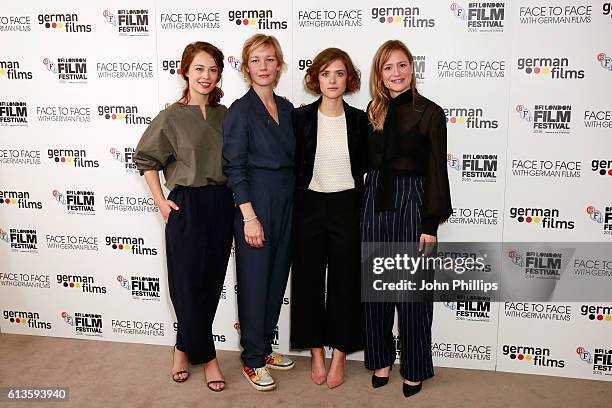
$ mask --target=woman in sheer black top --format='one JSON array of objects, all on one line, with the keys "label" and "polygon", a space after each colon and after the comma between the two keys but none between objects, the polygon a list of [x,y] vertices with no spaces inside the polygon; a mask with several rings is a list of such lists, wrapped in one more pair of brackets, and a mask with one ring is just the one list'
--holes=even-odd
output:
[{"label": "woman in sheer black top", "polygon": [[[446,120],[443,110],[436,104],[417,93],[412,54],[401,41],[386,41],[378,50],[374,58],[371,75],[372,100],[368,107],[371,130],[368,136],[368,167],[361,221],[362,242],[418,242],[419,248],[427,255],[436,243],[438,226],[452,214],[446,157]],[[395,311],[397,307],[401,355],[400,372],[404,379],[403,392],[407,398],[421,390],[422,381],[434,375],[431,351],[431,330],[433,307],[432,301],[398,302],[364,302],[366,337],[366,366],[373,371],[372,385],[376,388],[387,384],[391,365],[395,362],[396,351],[392,333]]]}]

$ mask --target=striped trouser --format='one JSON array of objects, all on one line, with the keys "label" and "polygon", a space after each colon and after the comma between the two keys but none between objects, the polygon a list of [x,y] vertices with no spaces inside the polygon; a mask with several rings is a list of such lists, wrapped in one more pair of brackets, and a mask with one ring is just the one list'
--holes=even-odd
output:
[{"label": "striped trouser", "polygon": [[[434,375],[431,351],[431,329],[433,314],[433,302],[370,302],[364,301],[364,308],[366,339],[365,362],[367,368],[372,370],[389,366],[394,363],[396,356],[396,344],[393,333],[395,310],[398,309],[399,337],[398,348],[401,354],[401,364],[400,373],[406,379],[412,381],[422,381]],[[374,199],[380,171],[372,170],[367,173],[363,207],[361,217],[361,242],[418,242],[421,232],[421,224],[420,207],[422,202],[424,183],[424,178],[399,176],[394,177],[394,211],[375,212],[374,207]]]}]

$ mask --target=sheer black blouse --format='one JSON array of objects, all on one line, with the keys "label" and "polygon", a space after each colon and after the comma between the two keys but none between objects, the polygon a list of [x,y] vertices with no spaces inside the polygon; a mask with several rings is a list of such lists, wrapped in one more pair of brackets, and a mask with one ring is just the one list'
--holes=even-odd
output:
[{"label": "sheer black blouse", "polygon": [[423,200],[421,208],[422,232],[431,235],[436,235],[439,224],[447,220],[452,213],[447,167],[447,143],[446,120],[442,108],[428,99],[418,94],[414,100],[412,92],[409,90],[390,100],[384,124],[383,131],[370,131],[368,137],[368,168],[380,170],[380,176],[375,199],[375,210],[380,211],[393,211],[393,175],[425,177]]}]

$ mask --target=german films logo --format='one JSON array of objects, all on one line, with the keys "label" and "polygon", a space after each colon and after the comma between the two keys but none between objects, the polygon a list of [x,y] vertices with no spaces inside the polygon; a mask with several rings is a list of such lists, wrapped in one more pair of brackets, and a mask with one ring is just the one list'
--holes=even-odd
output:
[{"label": "german films logo", "polygon": [[98,239],[96,236],[61,234],[46,234],[45,238],[47,247],[49,249],[71,251],[73,252],[78,251],[98,251]]},{"label": "german films logo", "polygon": [[74,315],[64,311],[60,314],[66,324],[74,327],[76,335],[102,337],[103,335],[103,322],[102,315],[93,313],[74,313]]},{"label": "german films logo", "polygon": [[575,179],[581,177],[582,167],[582,162],[578,160],[545,160],[529,158],[516,158],[511,160],[511,165],[512,177],[546,178]]},{"label": "german films logo", "polygon": [[0,229],[0,240],[8,244],[12,252],[27,253],[38,253],[38,235],[36,229],[31,229],[11,228],[7,231],[1,228]]},{"label": "german films logo", "polygon": [[612,110],[585,110],[583,118],[585,128],[612,128]]},{"label": "german films logo", "polygon": [[612,57],[611,57],[607,55],[603,52],[602,52],[597,55],[597,61],[599,61],[601,68],[608,71],[612,71]]},{"label": "german films logo", "polygon": [[267,9],[252,9],[248,10],[232,10],[228,11],[228,19],[230,23],[233,23],[239,26],[250,27],[260,30],[282,30],[287,29],[288,25],[287,21],[275,19],[273,10]]},{"label": "german films logo", "polygon": [[98,116],[106,120],[115,121],[119,124],[123,124],[127,126],[134,125],[147,125],[151,123],[152,118],[149,116],[143,116],[139,113],[139,109],[136,105],[128,106],[98,106],[97,108]]},{"label": "german films logo", "polygon": [[491,315],[491,308],[490,299],[482,299],[478,300],[472,299],[467,300],[460,300],[453,302],[443,302],[444,306],[453,313],[457,320],[466,321],[478,321],[489,322]]},{"label": "german films logo", "polygon": [[612,349],[608,348],[595,348],[593,353],[583,347],[578,347],[576,350],[580,360],[589,365],[592,366],[592,371],[594,375],[605,375],[607,376],[612,375]]},{"label": "german films logo", "polygon": [[514,250],[508,252],[508,256],[514,265],[520,268],[524,271],[524,278],[531,279],[560,280],[563,267],[563,254],[558,252],[548,251],[527,251],[524,255]]},{"label": "german films logo", "polygon": [[500,79],[505,77],[506,61],[499,59],[484,60],[480,59],[467,59],[465,60],[438,60],[437,67],[439,78],[454,78],[477,79]]},{"label": "german films logo", "polygon": [[68,214],[87,215],[95,215],[95,194],[93,191],[81,190],[68,190],[63,192],[54,188],[52,195],[57,203],[66,208]]},{"label": "german films logo", "polygon": [[12,324],[18,325],[22,327],[30,329],[34,329],[51,330],[52,326],[50,322],[43,321],[40,316],[38,312],[25,311],[11,310],[3,310],[3,318]]},{"label": "german films logo", "polygon": [[50,276],[45,274],[27,273],[8,273],[0,272],[0,286],[32,288],[48,289],[51,287],[50,282]]},{"label": "german films logo", "polygon": [[596,258],[575,258],[573,261],[573,268],[574,276],[585,279],[602,278],[612,278],[612,259]]},{"label": "german films logo", "polygon": [[436,22],[434,18],[428,18],[422,14],[420,7],[375,7],[371,9],[371,19],[377,21],[382,24],[390,24],[406,28],[433,28],[436,26]]},{"label": "german films logo", "polygon": [[40,27],[54,31],[60,31],[68,33],[90,33],[92,30],[91,24],[81,24],[77,13],[62,13],[60,14],[38,14],[37,19]]},{"label": "german films logo", "polygon": [[47,150],[47,156],[51,162],[63,167],[86,168],[99,168],[99,162],[100,161],[88,158],[88,154],[86,150],[82,149],[59,149],[51,148]]},{"label": "german films logo", "polygon": [[124,168],[126,173],[138,174],[139,172],[136,165],[133,161],[133,156],[135,152],[135,148],[129,147],[119,148],[121,147],[110,147],[109,151],[114,160],[122,164]]},{"label": "german films logo", "polygon": [[570,230],[574,229],[575,225],[573,220],[562,219],[560,215],[560,210],[555,208],[533,208],[511,207],[509,212],[510,218],[522,224],[529,224],[540,227],[543,229],[565,229]]},{"label": "german films logo", "polygon": [[113,26],[117,31],[119,36],[150,36],[149,17],[149,10],[145,9],[120,9],[118,10],[105,10],[101,13],[107,24]]},{"label": "german films logo", "polygon": [[165,336],[165,325],[163,322],[147,321],[133,320],[111,319],[111,326],[112,332],[116,334],[127,335],[147,336],[154,337],[161,337]]},{"label": "german films logo", "polygon": [[604,2],[602,6],[602,14],[605,16],[610,16],[612,19],[612,3],[606,2]]},{"label": "german films logo", "polygon": [[182,71],[180,67],[180,60],[176,60],[164,59],[161,64],[162,66],[162,70],[167,73],[171,75],[176,75],[180,76],[182,75]]},{"label": "german films logo", "polygon": [[586,213],[587,213],[591,221],[597,224],[601,224],[602,228],[602,234],[612,236],[612,206],[599,207],[603,209],[601,210],[590,204],[586,209]]},{"label": "german films logo", "polygon": [[28,127],[28,114],[27,103],[20,101],[0,101],[0,127],[7,126],[11,126]]},{"label": "german films logo", "polygon": [[17,149],[0,149],[0,164],[15,165],[41,165],[41,153],[39,150]]},{"label": "german films logo", "polygon": [[106,246],[116,252],[127,253],[135,255],[152,256],[156,256],[158,253],[157,249],[153,247],[146,247],[144,238],[140,237],[112,236],[106,236],[105,239]]},{"label": "german films logo", "polygon": [[33,75],[31,71],[24,70],[19,62],[14,60],[5,60],[0,62],[0,79],[17,80],[29,80],[33,78]]},{"label": "german films logo", "polygon": [[91,121],[91,109],[88,107],[76,105],[56,105],[54,106],[36,106],[36,112],[38,121],[43,122],[60,122],[63,124],[69,124],[73,123],[76,124],[87,123]]},{"label": "german films logo", "polygon": [[547,78],[557,80],[584,79],[584,70],[570,67],[569,59],[565,57],[544,57],[524,58],[522,57],[517,59],[517,69],[530,77]]},{"label": "german films logo", "polygon": [[0,208],[16,208],[23,209],[42,210],[43,206],[41,201],[32,200],[30,192],[26,191],[6,190],[0,189]]},{"label": "german films logo", "polygon": [[[458,360],[491,361],[492,346],[490,345],[469,343],[468,344],[448,342],[432,342],[431,349],[432,357],[437,358],[444,358]],[[399,350],[397,346],[399,339],[396,339],[396,348],[398,352],[398,359],[399,357]]]},{"label": "german films logo", "polygon": [[494,226],[498,225],[500,218],[500,213],[499,209],[474,207],[469,208],[455,207],[451,216],[447,222],[455,224],[477,225],[490,226]]},{"label": "german films logo", "polygon": [[544,6],[539,5],[531,6],[523,6],[519,7],[519,18],[520,24],[550,25],[559,24],[589,24],[592,20],[592,5],[569,4],[570,5]]},{"label": "german films logo", "polygon": [[332,28],[355,27],[363,27],[363,10],[359,9],[312,9],[310,10],[298,10],[298,26],[301,28]]},{"label": "german films logo", "polygon": [[117,275],[117,280],[121,287],[131,292],[132,298],[140,300],[151,300],[160,301],[160,287],[159,278],[152,277],[134,276],[125,277],[121,275]]},{"label": "german films logo", "polygon": [[96,65],[97,77],[100,79],[128,79],[132,80],[139,79],[150,79],[154,78],[153,67],[153,63],[145,61],[110,61],[108,62],[97,62]]},{"label": "german films logo", "polygon": [[50,73],[57,77],[60,84],[65,84],[69,83],[74,84],[83,84],[87,83],[88,76],[87,62],[87,58],[72,57],[74,58],[58,58],[55,60],[48,58],[43,58],[43,64]]},{"label": "german films logo", "polygon": [[543,303],[521,302],[504,302],[504,317],[531,320],[543,320],[567,322],[571,321],[571,305],[567,304]]},{"label": "german films logo", "polygon": [[502,354],[512,360],[523,363],[528,366],[559,368],[565,368],[565,361],[561,359],[551,357],[551,348],[532,346],[530,345],[524,346],[503,344],[502,349]]},{"label": "german films logo", "polygon": [[2,15],[0,18],[0,32],[20,32],[31,31],[31,20],[30,16],[20,15]]},{"label": "german films logo", "polygon": [[105,211],[137,213],[158,213],[159,211],[152,197],[121,195],[123,196],[105,196],[104,199]]},{"label": "german films logo", "polygon": [[107,289],[105,286],[97,284],[93,276],[81,275],[77,275],[57,274],[56,279],[57,283],[62,287],[66,289],[73,289],[79,292],[91,294],[107,294]]},{"label": "german films logo", "polygon": [[497,154],[464,154],[458,158],[451,154],[447,154],[448,167],[461,173],[461,180],[468,182],[474,181],[477,182],[497,182],[498,158]]},{"label": "german films logo", "polygon": [[211,30],[221,28],[221,20],[219,11],[201,10],[196,12],[186,12],[160,13],[160,26],[162,30]]},{"label": "german films logo", "polygon": [[462,127],[469,129],[497,129],[499,125],[499,121],[492,119],[487,119],[483,108],[463,107],[457,108],[444,108],[444,112],[446,116],[447,125],[451,126]]},{"label": "german films logo", "polygon": [[504,27],[505,9],[505,3],[501,2],[468,2],[466,7],[458,3],[451,3],[450,10],[457,19],[465,24],[468,32],[503,32]]},{"label": "german films logo", "polygon": [[534,134],[570,134],[571,116],[572,105],[536,105],[532,108],[524,105],[517,105],[515,109],[521,119],[530,124]]},{"label": "german films logo", "polygon": [[580,311],[582,316],[589,319],[590,321],[605,322],[612,322],[612,306],[594,305],[581,305]]},{"label": "german films logo", "polygon": [[612,160],[601,160],[595,159],[591,161],[591,171],[602,176],[612,176]]}]

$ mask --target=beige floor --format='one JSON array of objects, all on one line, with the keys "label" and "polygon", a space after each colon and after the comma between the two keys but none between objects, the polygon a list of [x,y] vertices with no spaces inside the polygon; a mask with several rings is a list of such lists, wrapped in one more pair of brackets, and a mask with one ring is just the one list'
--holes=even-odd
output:
[{"label": "beige floor", "polygon": [[0,408],[51,407],[232,407],[381,407],[402,406],[418,408],[442,407],[459,408],[516,408],[520,407],[555,408],[612,408],[612,385],[608,382],[568,379],[552,377],[442,368],[436,368],[436,377],[427,381],[421,393],[407,400],[401,393],[401,380],[395,369],[390,384],[374,391],[370,385],[370,373],[358,362],[348,362],[346,383],[337,389],[329,390],[324,386],[316,386],[310,381],[308,359],[298,358],[295,370],[275,373],[278,387],[274,392],[263,393],[253,390],[241,376],[238,352],[220,352],[219,356],[228,382],[227,390],[218,394],[208,391],[203,383],[203,371],[201,366],[193,367],[191,379],[181,385],[172,382],[169,375],[171,354],[171,347],[0,334],[0,387],[19,386],[65,386],[70,388],[70,402],[48,404],[18,403],[0,403]]}]

